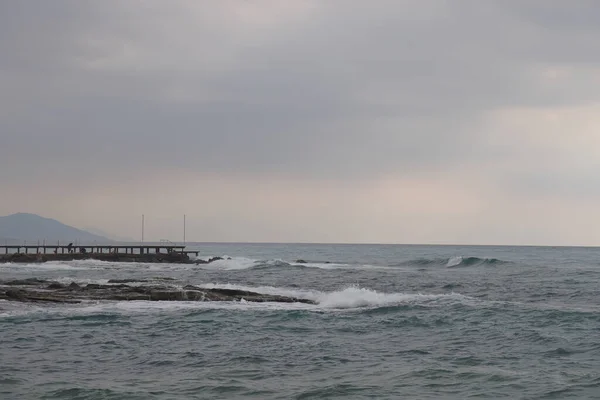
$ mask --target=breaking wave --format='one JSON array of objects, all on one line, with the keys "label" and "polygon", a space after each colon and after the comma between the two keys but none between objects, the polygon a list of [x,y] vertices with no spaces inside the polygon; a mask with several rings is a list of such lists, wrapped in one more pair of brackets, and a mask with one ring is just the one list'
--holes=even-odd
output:
[{"label": "breaking wave", "polygon": [[476,299],[459,293],[439,294],[386,293],[366,288],[351,286],[340,290],[327,292],[267,286],[256,287],[232,284],[203,284],[200,288],[217,288],[250,291],[265,294],[277,295],[312,300],[317,304],[266,302],[226,301],[203,302],[199,301],[85,301],[79,305],[49,305],[16,303],[0,300],[0,318],[28,317],[35,315],[45,318],[67,317],[106,314],[167,313],[181,311],[210,310],[251,311],[315,311],[319,312],[334,311],[356,311],[409,306],[449,306],[458,304],[471,305],[478,303]]},{"label": "breaking wave", "polygon": [[255,287],[233,284],[205,284],[199,286],[203,288],[216,288],[251,291],[264,294],[277,295],[306,299],[315,301],[319,308],[338,309],[374,308],[398,305],[432,304],[441,302],[447,304],[450,302],[456,302],[463,303],[471,301],[476,301],[476,299],[458,293],[442,294],[425,294],[391,293],[380,292],[371,289],[352,286],[337,291],[325,292],[320,291],[284,288],[268,286]]},{"label": "breaking wave", "polygon": [[[361,269],[386,268],[382,267],[367,265],[341,263],[337,262],[314,262],[301,260],[293,261],[288,261],[279,259],[265,260],[259,260],[242,257],[233,257],[223,256],[221,260],[217,260],[206,264],[200,264],[197,266],[204,269],[225,270],[265,269],[274,268],[296,268],[301,269],[305,268],[332,269]],[[201,258],[207,260],[210,258]]]},{"label": "breaking wave", "polygon": [[467,257],[459,256],[456,256],[448,258],[440,258],[432,259],[422,258],[405,261],[393,266],[444,266],[449,268],[477,266],[494,266],[506,264],[510,264],[512,262],[494,258]]},{"label": "breaking wave", "polygon": [[56,262],[34,263],[29,264],[21,263],[12,263],[0,263],[0,269],[17,269],[37,270],[41,271],[50,270],[85,270],[90,269],[86,266],[80,265],[75,265],[69,264],[65,262]]}]

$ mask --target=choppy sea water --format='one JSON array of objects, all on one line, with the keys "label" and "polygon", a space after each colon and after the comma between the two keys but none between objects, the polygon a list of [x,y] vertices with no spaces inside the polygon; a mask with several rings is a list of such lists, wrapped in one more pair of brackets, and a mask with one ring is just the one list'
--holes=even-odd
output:
[{"label": "choppy sea water", "polygon": [[67,282],[106,283],[108,279],[170,277],[176,284],[236,288],[315,299],[318,304],[145,302],[94,302],[78,305],[47,305],[0,302],[0,399],[260,399],[387,398],[440,399],[488,398],[535,399],[600,398],[600,248],[351,245],[273,245],[197,244],[201,257],[228,256],[233,258],[201,266],[96,262],[92,261],[30,265],[0,264],[0,279],[35,277]]}]

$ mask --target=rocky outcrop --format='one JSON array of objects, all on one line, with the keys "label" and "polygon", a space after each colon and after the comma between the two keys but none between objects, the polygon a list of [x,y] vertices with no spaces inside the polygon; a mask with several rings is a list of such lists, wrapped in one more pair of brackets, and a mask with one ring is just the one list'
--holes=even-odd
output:
[{"label": "rocky outcrop", "polygon": [[[197,264],[195,265],[207,264],[226,259],[222,257],[212,257],[207,260],[197,259],[191,260],[187,254],[183,253],[174,252],[169,254],[161,253],[140,254],[108,253],[82,253],[52,254],[31,254],[17,253],[4,255],[0,255],[0,263],[40,263],[52,261],[60,261],[64,262],[82,260],[95,260],[113,262],[131,262],[154,263],[166,263]],[[232,260],[229,256],[226,260]]]},{"label": "rocky outcrop", "polygon": [[[215,288],[210,289],[189,285],[182,288],[161,284],[148,284],[132,286],[125,283],[105,284],[94,284],[80,285],[74,282],[68,285],[62,283],[31,278],[24,280],[0,282],[0,299],[12,301],[29,302],[70,303],[78,303],[85,300],[104,300],[127,301],[143,300],[148,301],[235,301],[262,302],[274,302],[315,304],[312,300],[276,295],[272,295],[240,290]],[[122,278],[121,282],[132,282]]]},{"label": "rocky outcrop", "polygon": [[[222,257],[213,257],[206,260],[201,260],[203,259],[195,260],[194,263],[197,264],[208,264],[216,261],[223,260],[225,259]],[[228,259],[229,260],[231,260],[230,256]]]}]

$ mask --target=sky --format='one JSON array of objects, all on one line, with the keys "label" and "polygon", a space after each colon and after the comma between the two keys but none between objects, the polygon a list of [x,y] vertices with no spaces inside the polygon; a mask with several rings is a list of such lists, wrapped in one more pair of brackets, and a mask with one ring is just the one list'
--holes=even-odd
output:
[{"label": "sky", "polygon": [[185,213],[187,241],[470,244],[600,245],[600,62],[600,3],[593,0],[218,0],[70,0],[0,1],[0,215],[29,211],[81,228],[95,228],[122,237],[139,239],[141,214],[145,215],[145,240],[182,240]]}]

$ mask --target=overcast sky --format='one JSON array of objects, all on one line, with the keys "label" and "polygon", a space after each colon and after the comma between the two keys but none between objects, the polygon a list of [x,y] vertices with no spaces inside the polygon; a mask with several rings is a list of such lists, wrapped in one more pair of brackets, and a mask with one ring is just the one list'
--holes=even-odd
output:
[{"label": "overcast sky", "polygon": [[182,214],[187,214],[187,240],[217,241],[598,245],[600,236],[600,3],[593,0],[238,0],[39,1],[0,1],[0,215],[29,211],[82,228],[94,227],[117,235],[140,239],[140,214],[146,214],[146,239],[182,240]]}]

